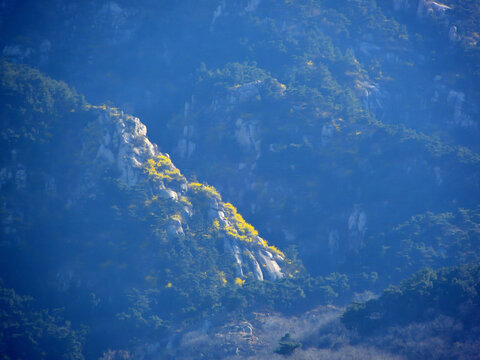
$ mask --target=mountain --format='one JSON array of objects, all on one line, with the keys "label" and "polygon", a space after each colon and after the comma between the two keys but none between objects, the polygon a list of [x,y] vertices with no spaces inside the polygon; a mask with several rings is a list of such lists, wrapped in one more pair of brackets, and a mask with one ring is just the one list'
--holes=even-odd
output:
[{"label": "mountain", "polygon": [[[100,312],[112,322],[117,318],[145,327],[154,333],[168,327],[176,317],[190,319],[250,305],[259,300],[247,300],[242,293],[255,295],[257,291],[245,282],[293,280],[297,267],[283,253],[260,237],[254,227],[247,223],[232,204],[224,203],[215,188],[198,182],[189,182],[173,164],[168,155],[160,152],[147,138],[145,125],[137,118],[107,106],[91,106],[63,83],[52,80],[29,68],[2,62],[2,155],[2,276],[7,284],[36,297],[40,304],[62,304],[70,318],[83,323],[103,323],[106,319],[96,319]],[[275,292],[275,284],[270,282],[271,291]],[[21,355],[12,350],[11,356]]]},{"label": "mountain", "polygon": [[[455,210],[459,204],[468,208],[475,206],[478,193],[476,178],[480,157],[470,149],[459,145],[453,146],[404,126],[386,124],[371,118],[358,106],[351,115],[335,114],[333,107],[339,102],[330,102],[314,89],[302,94],[298,88],[291,88],[270,77],[262,78],[261,70],[245,65],[233,64],[218,72],[206,72],[197,94],[185,105],[184,120],[174,118],[170,127],[173,131],[182,123],[177,134],[179,141],[173,152],[180,158],[177,162],[190,169],[193,163],[206,163],[199,171],[207,181],[218,185],[222,192],[233,198],[253,216],[259,219],[265,231],[286,244],[297,244],[308,269],[314,273],[323,274],[327,271],[339,271],[338,267],[349,253],[355,252],[368,245],[370,236],[374,237],[404,221],[412,215],[424,213],[430,209]],[[234,84],[234,78],[245,78],[245,84]],[[215,84],[211,95],[206,89],[212,88],[210,84]],[[218,148],[229,149],[225,152],[217,152]]]},{"label": "mountain", "polygon": [[[339,0],[137,1],[125,0],[59,1],[5,0],[0,5],[0,129],[1,264],[2,292],[12,305],[1,321],[14,330],[11,314],[16,313],[23,330],[6,334],[0,344],[10,344],[17,335],[28,342],[21,346],[41,353],[42,331],[32,334],[27,325],[36,318],[35,329],[53,329],[51,342],[59,341],[63,330],[68,341],[58,345],[73,357],[102,358],[281,358],[289,353],[292,358],[415,358],[416,346],[424,358],[474,358],[469,349],[475,346],[467,331],[447,332],[448,323],[464,326],[461,312],[439,313],[425,320],[404,312],[408,322],[387,325],[372,335],[365,335],[341,320],[350,303],[381,304],[383,289],[408,283],[420,270],[435,275],[443,267],[454,269],[479,262],[480,149],[479,144],[479,3],[468,0]],[[410,308],[408,298],[399,296],[394,306]],[[438,304],[450,295],[438,291]]]}]

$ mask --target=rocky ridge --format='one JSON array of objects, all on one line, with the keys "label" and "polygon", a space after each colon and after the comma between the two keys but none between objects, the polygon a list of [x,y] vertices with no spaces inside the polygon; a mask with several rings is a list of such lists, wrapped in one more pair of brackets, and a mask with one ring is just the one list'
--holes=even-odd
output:
[{"label": "rocky ridge", "polygon": [[84,156],[91,159],[96,166],[114,166],[118,171],[120,181],[129,187],[144,186],[151,197],[163,199],[173,204],[180,204],[180,211],[176,214],[171,214],[167,227],[167,235],[172,239],[183,235],[189,226],[193,213],[201,210],[192,205],[191,196],[206,196],[207,222],[224,235],[224,250],[234,258],[237,277],[243,279],[251,272],[256,280],[276,280],[283,277],[282,265],[286,261],[283,253],[263,240],[254,228],[246,222],[231,204],[222,202],[220,195],[213,187],[195,182],[189,183],[171,161],[169,155],[160,152],[157,145],[151,143],[147,136],[147,128],[138,118],[124,113],[116,109],[104,107],[93,107],[98,113],[96,120],[88,124],[83,149]]}]

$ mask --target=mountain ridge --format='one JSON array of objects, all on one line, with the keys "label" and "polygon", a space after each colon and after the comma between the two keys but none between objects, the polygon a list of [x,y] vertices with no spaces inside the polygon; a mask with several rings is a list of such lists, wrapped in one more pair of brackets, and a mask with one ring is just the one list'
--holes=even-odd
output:
[{"label": "mountain ridge", "polygon": [[[394,312],[388,309],[389,300],[379,294],[390,285],[413,288],[423,267],[428,281],[441,273],[456,278],[458,266],[480,260],[479,85],[479,9],[474,0],[303,0],[179,1],[121,0],[64,1],[4,0],[0,6],[0,107],[0,279],[0,302],[8,305],[0,320],[7,332],[0,332],[0,349],[6,344],[9,358],[144,359],[221,358],[280,359],[289,352],[293,359],[377,358],[381,359],[438,358],[473,358],[473,335],[457,329],[463,325],[462,312],[448,311],[476,301],[465,293],[455,299],[451,287],[436,292],[432,307],[412,306],[408,296],[393,296]],[[386,326],[372,337],[357,324],[383,313]],[[345,310],[345,305],[370,301],[364,310]],[[342,313],[353,315],[353,326],[341,322]],[[473,292],[479,273],[471,272],[469,289]],[[58,357],[45,342],[58,345]],[[405,322],[388,322],[403,313]],[[421,304],[427,298],[414,296]]]},{"label": "mountain ridge", "polygon": [[[91,142],[93,138],[92,133],[102,133],[96,138],[100,140],[94,161],[100,163],[115,164],[120,172],[119,179],[129,187],[133,187],[148,179],[147,190],[151,197],[176,202],[181,202],[182,206],[179,213],[171,215],[169,222],[166,226],[168,234],[174,236],[184,235],[183,225],[188,225],[188,220],[192,215],[193,209],[188,195],[205,196],[209,199],[208,217],[214,227],[224,232],[224,246],[235,258],[237,276],[243,278],[245,273],[252,272],[256,280],[262,280],[266,278],[273,280],[279,279],[284,276],[277,262],[285,263],[284,254],[275,248],[267,244],[253,227],[245,222],[233,205],[222,203],[220,194],[213,188],[199,183],[189,183],[172,163],[168,154],[160,153],[157,146],[148,141],[146,127],[138,118],[123,114],[116,109],[103,107],[92,107],[101,111],[98,115],[97,122],[89,123],[86,138]],[[242,261],[242,253],[246,253],[246,260]],[[86,149],[96,145],[85,144]]]}]

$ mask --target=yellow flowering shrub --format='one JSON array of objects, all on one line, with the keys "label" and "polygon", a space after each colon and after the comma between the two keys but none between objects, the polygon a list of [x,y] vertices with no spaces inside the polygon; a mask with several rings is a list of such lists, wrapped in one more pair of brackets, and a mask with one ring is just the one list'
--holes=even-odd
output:
[{"label": "yellow flowering shrub", "polygon": [[207,185],[196,182],[193,182],[189,183],[189,189],[194,193],[203,193],[212,198],[216,198],[217,200],[221,200],[221,197],[217,190],[212,186]]},{"label": "yellow flowering shrub", "polygon": [[234,284],[238,286],[243,286],[243,285],[245,282],[245,280],[238,277],[236,278],[235,279]]},{"label": "yellow flowering shrub", "polygon": [[228,236],[231,236],[241,241],[252,243],[256,241],[257,244],[266,248],[278,255],[284,257],[284,254],[279,250],[273,246],[269,246],[267,242],[263,239],[258,236],[258,231],[250,224],[246,222],[242,216],[238,213],[236,208],[230,203],[224,203],[223,208],[226,215],[232,225],[231,226],[227,226],[223,229]]},{"label": "yellow flowering shrub", "polygon": [[173,165],[171,161],[167,156],[162,155],[158,155],[154,158],[152,158],[147,161],[144,167],[145,171],[152,178],[156,180],[168,180],[166,181],[181,180],[181,174],[179,170]]}]

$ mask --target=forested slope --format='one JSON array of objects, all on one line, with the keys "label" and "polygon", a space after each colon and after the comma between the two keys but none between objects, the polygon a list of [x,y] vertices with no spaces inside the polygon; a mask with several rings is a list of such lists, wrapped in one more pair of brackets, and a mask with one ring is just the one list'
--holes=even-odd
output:
[{"label": "forested slope", "polygon": [[[202,346],[215,343],[227,324],[250,320],[253,336],[263,334],[264,325],[251,320],[255,312],[279,311],[278,318],[298,314],[329,304],[337,307],[374,297],[391,284],[396,285],[427,266],[426,274],[437,274],[439,268],[478,263],[480,176],[479,115],[480,9],[477,1],[375,0],[301,0],[111,1],[7,0],[0,7],[0,97],[1,151],[0,155],[1,273],[5,294],[16,299],[4,316],[6,325],[17,307],[32,313],[19,319],[41,319],[40,328],[72,322],[64,329],[72,355],[94,358],[111,348],[110,356],[175,356],[195,351],[187,336],[201,327],[209,337]],[[263,335],[247,344],[237,339],[225,347],[252,355],[275,351]],[[345,351],[367,353],[362,344],[395,353],[380,339],[355,344],[354,330],[344,330],[349,342],[339,342]],[[333,357],[320,352],[322,329],[316,340],[304,335],[306,347],[294,350],[299,356]],[[440,314],[461,322],[458,313]],[[467,344],[466,332],[458,332],[459,341]],[[35,297],[32,309],[23,296]],[[399,308],[405,305],[404,297],[397,298]],[[447,344],[437,355],[449,353]],[[411,324],[396,324],[406,331]],[[406,349],[402,356],[413,357]]]}]

